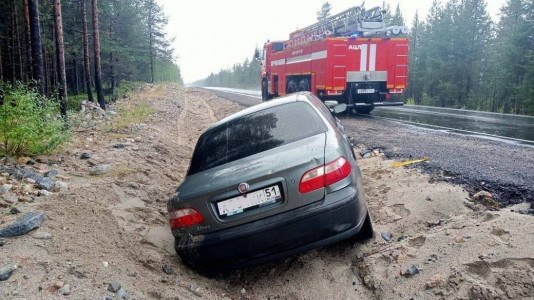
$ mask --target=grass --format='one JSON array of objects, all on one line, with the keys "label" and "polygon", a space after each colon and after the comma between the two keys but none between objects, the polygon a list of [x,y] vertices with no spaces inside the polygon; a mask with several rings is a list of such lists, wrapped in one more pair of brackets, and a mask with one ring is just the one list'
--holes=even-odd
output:
[{"label": "grass", "polygon": [[117,111],[118,115],[112,122],[106,123],[103,127],[104,132],[111,132],[118,133],[123,132],[129,128],[131,133],[136,130],[130,125],[136,124],[140,124],[146,122],[154,114],[154,110],[150,108],[146,100],[139,98],[135,97],[131,97],[129,101],[123,101],[118,103],[118,107]]},{"label": "grass", "polygon": [[132,174],[136,174],[137,172],[137,170],[133,168],[127,166],[121,165],[111,170],[110,175],[114,177],[122,178]]}]

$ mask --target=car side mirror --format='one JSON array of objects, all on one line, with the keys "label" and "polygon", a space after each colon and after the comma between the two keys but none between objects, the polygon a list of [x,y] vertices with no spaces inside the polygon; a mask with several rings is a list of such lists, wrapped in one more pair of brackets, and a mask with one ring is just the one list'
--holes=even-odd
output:
[{"label": "car side mirror", "polygon": [[347,109],[347,105],[343,103],[338,105],[337,104],[334,108],[333,106],[332,112],[337,115],[338,114],[340,114],[346,111]]}]

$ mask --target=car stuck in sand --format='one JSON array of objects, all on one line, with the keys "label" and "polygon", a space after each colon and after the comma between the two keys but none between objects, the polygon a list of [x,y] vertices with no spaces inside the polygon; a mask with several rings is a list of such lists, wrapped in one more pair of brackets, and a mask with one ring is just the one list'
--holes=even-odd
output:
[{"label": "car stuck in sand", "polygon": [[366,203],[361,175],[353,150],[338,121],[327,107],[311,93],[305,92],[291,95],[252,107],[230,116],[211,126],[199,137],[186,178],[177,190],[177,194],[168,202],[169,220],[175,240],[175,249],[184,262],[200,270],[210,270],[243,267],[285,257],[355,236],[368,237],[373,235],[372,224]]}]

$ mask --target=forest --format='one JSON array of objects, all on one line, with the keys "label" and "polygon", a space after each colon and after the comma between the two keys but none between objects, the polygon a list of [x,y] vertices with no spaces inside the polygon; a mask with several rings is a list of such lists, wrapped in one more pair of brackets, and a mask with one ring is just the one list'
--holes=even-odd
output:
[{"label": "forest", "polygon": [[42,96],[60,100],[62,112],[65,116],[68,106],[68,97],[82,95],[91,101],[98,101],[104,109],[106,102],[113,101],[117,96],[116,89],[124,82],[155,82],[170,81],[182,83],[180,69],[176,62],[171,44],[173,40],[165,34],[164,27],[168,21],[163,12],[162,7],[152,0],[1,0],[0,8],[0,87],[4,86],[4,90],[14,86],[24,84],[37,89]]},{"label": "forest", "polygon": [[[506,113],[534,115],[534,2],[530,0],[507,0],[500,10],[499,19],[495,23],[489,15],[485,1],[475,0],[450,0],[442,2],[435,0],[424,21],[417,12],[412,24],[407,24],[398,5],[394,11],[384,2],[383,7],[387,12],[385,16],[387,23],[391,25],[406,25],[410,27],[409,85],[403,96],[406,103]],[[259,89],[259,64],[253,59],[260,53],[257,49],[251,61],[248,59],[231,67],[209,75],[206,79],[195,83],[201,85]],[[323,5],[317,14],[318,21],[329,15],[331,5]]]}]

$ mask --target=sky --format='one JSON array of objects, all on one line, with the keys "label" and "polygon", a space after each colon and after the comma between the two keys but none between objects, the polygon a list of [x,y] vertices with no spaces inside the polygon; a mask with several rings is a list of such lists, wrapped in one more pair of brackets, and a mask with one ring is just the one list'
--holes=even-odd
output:
[{"label": "sky", "polygon": [[[251,60],[256,46],[261,49],[266,40],[288,40],[289,33],[312,24],[316,22],[316,15],[325,0],[271,0],[267,1],[253,0],[156,0],[162,5],[169,20],[166,30],[170,37],[175,37],[174,47],[178,63],[181,69],[183,78],[186,83],[205,78],[212,72],[217,73],[220,69],[230,67],[235,63],[244,61],[247,57]],[[393,13],[398,3],[407,25],[411,25],[417,10],[421,19],[425,20],[433,0],[385,0],[391,7]],[[347,0],[329,0],[332,7],[331,13],[335,14],[362,3],[361,1]],[[488,0],[488,10],[493,20],[497,21],[500,7],[504,4],[505,0]],[[367,9],[382,5],[382,0],[367,0],[364,5]]]}]

